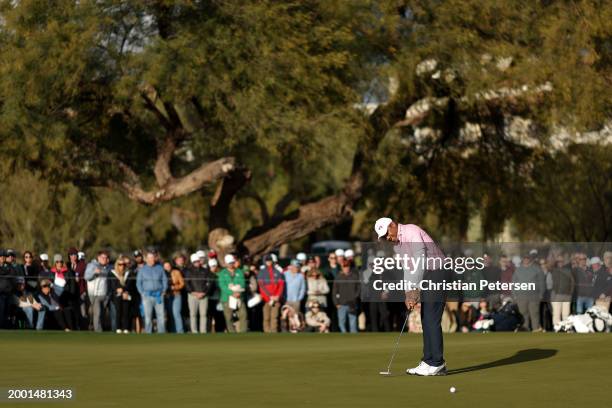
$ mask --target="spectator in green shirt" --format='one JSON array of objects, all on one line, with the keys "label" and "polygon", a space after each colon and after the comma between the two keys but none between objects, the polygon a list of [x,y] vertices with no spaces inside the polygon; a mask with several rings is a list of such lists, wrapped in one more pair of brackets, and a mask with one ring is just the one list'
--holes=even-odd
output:
[{"label": "spectator in green shirt", "polygon": [[220,289],[224,315],[228,332],[234,333],[237,331],[233,321],[238,321],[238,332],[246,332],[247,325],[246,312],[246,306],[243,300],[243,295],[246,286],[243,269],[237,267],[237,263],[236,259],[232,254],[227,254],[224,259],[227,266],[219,272],[218,283]]}]

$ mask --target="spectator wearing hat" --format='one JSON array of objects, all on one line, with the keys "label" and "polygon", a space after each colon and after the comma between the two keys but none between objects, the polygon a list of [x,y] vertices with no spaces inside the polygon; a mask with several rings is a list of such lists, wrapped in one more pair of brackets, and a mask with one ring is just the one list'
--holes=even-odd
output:
[{"label": "spectator wearing hat", "polygon": [[345,259],[345,251],[342,249],[340,248],[335,250],[335,254],[337,259],[337,261],[340,266],[340,268],[343,264]]},{"label": "spectator wearing hat", "polygon": [[[133,320],[132,325],[136,333],[141,333],[143,325],[142,321],[144,310],[142,307],[142,300],[139,291],[135,289],[131,295],[131,315]],[[139,270],[145,265],[143,254],[138,248],[132,252],[131,272],[130,276],[133,281],[136,282]]]},{"label": "spectator wearing hat", "polygon": [[[341,271],[337,276],[334,282],[332,293],[333,302],[337,309],[338,323],[341,332],[345,333],[349,330],[352,334],[357,332],[357,303],[360,292],[360,286],[358,277],[354,274],[349,262],[344,260],[342,264]],[[348,330],[346,326],[348,319]]]},{"label": "spectator wearing hat", "polygon": [[58,328],[65,331],[70,331],[70,329],[66,323],[65,313],[56,294],[51,287],[51,281],[47,279],[42,279],[40,282],[40,290],[38,298],[41,305],[41,310],[46,313],[39,313],[39,321],[37,324],[37,330],[43,329],[44,324],[53,328]]},{"label": "spectator wearing hat", "polygon": [[119,255],[109,276],[108,282],[109,290],[109,295],[114,306],[116,326],[116,333],[129,333],[131,324],[131,295],[136,292],[136,288],[135,279],[131,277],[132,272],[129,268],[130,264],[130,260],[127,256]]},{"label": "spectator wearing hat", "polygon": [[305,319],[306,326],[305,331],[309,332],[328,333],[330,329],[331,320],[323,310],[321,310],[321,306],[318,301],[314,300],[307,303],[308,310],[306,314]]},{"label": "spectator wearing hat", "polygon": [[34,322],[35,312],[39,311],[42,307],[42,306],[36,299],[33,294],[29,289],[24,278],[19,276],[16,280],[16,287],[14,297],[14,302],[17,307],[17,327],[24,327],[28,329],[34,329]]},{"label": "spectator wearing hat", "polygon": [[39,255],[40,267],[40,272],[39,276],[44,275],[51,277],[50,276],[50,269],[51,269],[49,265],[49,255],[46,253],[42,253]]},{"label": "spectator wearing hat", "polygon": [[190,256],[191,265],[185,270],[185,278],[186,290],[188,294],[188,302],[190,321],[190,329],[192,333],[207,333],[207,318],[210,286],[210,281],[209,270],[202,265],[202,262],[196,252]]},{"label": "spectator wearing hat", "polygon": [[224,332],[226,327],[223,303],[221,300],[221,290],[219,284],[219,276],[221,269],[217,258],[210,258],[206,263],[208,266],[210,283],[209,294],[208,299],[209,297],[207,316],[208,323],[207,324],[207,328],[208,332]]},{"label": "spectator wearing hat", "polygon": [[576,314],[584,314],[594,304],[593,291],[595,278],[592,269],[588,267],[588,256],[584,253],[580,252],[575,254],[575,266],[572,271],[576,282]]},{"label": "spectator wearing hat", "polygon": [[284,276],[286,284],[286,304],[292,307],[295,311],[300,312],[301,310],[301,303],[304,298],[306,291],[306,283],[303,274],[300,273],[299,268],[299,262],[296,260],[292,260]]},{"label": "spectator wearing hat", "polygon": [[[247,326],[246,315],[247,317],[246,306],[243,301],[242,296],[246,287],[246,282],[244,278],[244,271],[237,266],[236,258],[232,254],[227,254],[224,258],[226,267],[219,272],[219,288],[221,292],[221,303],[223,306],[223,314],[225,318],[225,324],[228,332],[233,333],[239,332],[242,333],[246,332]],[[234,323],[235,319],[238,323],[238,331]]]},{"label": "spectator wearing hat", "polygon": [[88,309],[87,282],[84,277],[86,266],[85,260],[79,258],[77,249],[73,247],[68,249],[68,257],[67,266],[70,276],[74,277],[74,281],[76,284],[78,298],[74,300],[74,308],[73,313],[78,323],[76,327],[86,330],[89,321],[88,314]]},{"label": "spectator wearing hat", "polygon": [[17,256],[16,252],[12,249],[8,249],[7,252],[7,257],[6,262],[13,270],[13,275],[16,277],[24,277],[25,275],[23,269],[23,265],[18,264],[17,261]]},{"label": "spectator wearing hat", "polygon": [[[241,268],[237,268],[236,259],[233,255],[227,254],[224,258],[226,267],[219,272],[218,281],[220,292],[220,299],[222,303],[227,331],[231,333],[240,332],[246,332],[247,327],[246,314],[247,316],[246,307],[242,299],[246,284],[243,272]],[[234,323],[234,316],[236,316],[239,328],[236,330]]]},{"label": "spectator wearing hat", "polygon": [[153,310],[155,310],[155,315],[157,323],[157,333],[165,333],[165,320],[164,295],[168,288],[168,279],[164,270],[157,260],[158,259],[157,252],[151,249],[147,251],[145,259],[146,264],[140,268],[137,277],[137,288],[142,298],[142,302],[144,311],[145,329],[145,333],[152,333],[153,329]]},{"label": "spectator wearing hat", "polygon": [[15,276],[13,268],[6,262],[6,252],[4,249],[0,249],[0,329],[8,328],[9,324],[9,314],[15,283]]},{"label": "spectator wearing hat", "polygon": [[284,291],[285,283],[283,276],[277,268],[270,254],[264,257],[264,264],[260,270],[258,276],[258,284],[261,296],[264,303],[263,310],[263,328],[266,333],[270,332],[274,333],[278,332],[278,321],[281,304],[281,299]]},{"label": "spectator wearing hat", "polygon": [[170,294],[169,298],[171,306],[174,328],[174,333],[184,333],[184,328],[182,314],[182,292],[185,287],[185,283],[182,271],[177,266],[173,266],[170,273]]},{"label": "spectator wearing hat", "polygon": [[95,260],[93,260],[87,265],[85,273],[85,280],[87,281],[88,293],[92,309],[93,328],[97,332],[103,332],[102,321],[105,303],[108,296],[108,278],[110,274],[111,268],[109,264],[109,257],[107,251],[99,251]]}]

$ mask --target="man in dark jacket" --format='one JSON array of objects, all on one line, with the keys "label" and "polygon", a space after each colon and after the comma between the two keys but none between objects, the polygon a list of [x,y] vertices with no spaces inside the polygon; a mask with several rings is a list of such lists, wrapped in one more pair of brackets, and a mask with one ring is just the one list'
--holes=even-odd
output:
[{"label": "man in dark jacket", "polygon": [[346,322],[348,317],[349,329],[351,333],[357,333],[357,303],[360,292],[359,278],[352,270],[349,261],[344,260],[341,266],[341,270],[334,281],[332,293],[333,301],[337,309],[338,322],[341,332],[347,333]]},{"label": "man in dark jacket", "polygon": [[[207,328],[208,298],[211,286],[209,269],[204,267],[201,260],[198,255],[194,253],[190,256],[191,266],[184,270],[184,277],[188,294],[188,301],[190,320],[191,333],[207,333]],[[199,316],[199,327],[198,324],[198,314]]]},{"label": "man in dark jacket", "polygon": [[0,329],[8,328],[9,312],[9,308],[14,288],[14,271],[12,267],[6,263],[6,252],[4,249],[0,249]]}]

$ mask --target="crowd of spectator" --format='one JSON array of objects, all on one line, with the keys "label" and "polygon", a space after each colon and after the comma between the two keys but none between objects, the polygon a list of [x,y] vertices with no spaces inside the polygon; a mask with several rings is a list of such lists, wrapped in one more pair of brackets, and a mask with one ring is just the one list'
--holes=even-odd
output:
[{"label": "crowd of spectator", "polygon": [[[175,333],[244,332],[248,331],[279,332],[346,332],[399,330],[407,314],[403,302],[366,302],[361,296],[359,270],[361,266],[352,250],[331,251],[325,259],[300,253],[283,268],[274,253],[266,254],[259,262],[251,262],[232,254],[225,254],[221,261],[214,251],[198,251],[188,256],[180,253],[166,261],[153,249],[134,251],[131,256],[119,255],[112,261],[108,252],[100,251],[88,263],[84,253],[70,247],[66,255],[56,254],[51,258],[44,252],[35,257],[29,250],[23,253],[20,261],[14,250],[0,250],[0,329],[43,329],[111,331],[118,333]],[[594,304],[609,311],[612,294],[612,252],[604,252],[602,261],[597,255],[590,258],[583,252],[548,254],[541,258],[534,249],[522,257],[501,255],[497,261],[485,256],[485,268],[470,270],[461,278],[467,281],[536,282],[537,293],[493,291],[463,293],[460,299],[448,300],[442,323],[444,332],[480,330],[479,320],[496,318],[497,330],[548,330],[572,313],[583,313]],[[408,317],[408,331],[421,332],[420,311],[418,304]]]}]

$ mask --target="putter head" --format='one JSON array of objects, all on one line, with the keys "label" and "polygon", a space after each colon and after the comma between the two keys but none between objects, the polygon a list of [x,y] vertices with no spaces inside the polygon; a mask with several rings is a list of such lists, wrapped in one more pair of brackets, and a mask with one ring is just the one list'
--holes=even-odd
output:
[{"label": "putter head", "polygon": [[380,371],[379,374],[383,376],[390,376],[391,374],[390,370],[385,370],[387,371]]}]

